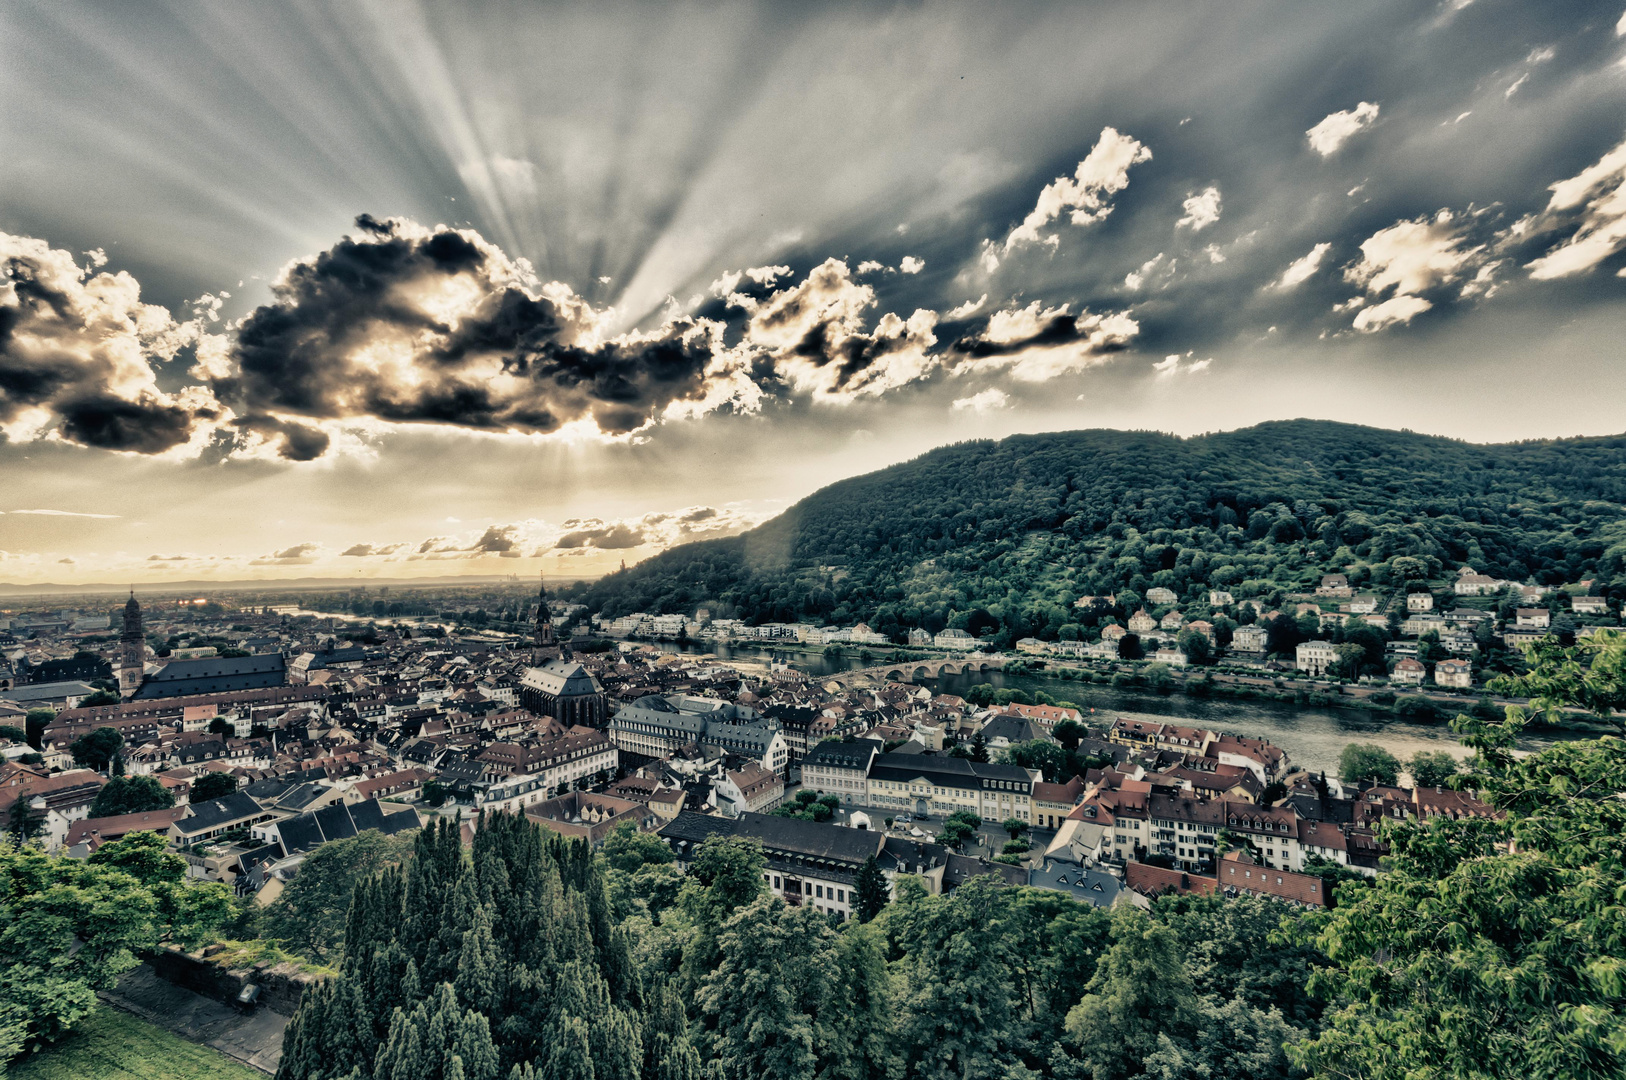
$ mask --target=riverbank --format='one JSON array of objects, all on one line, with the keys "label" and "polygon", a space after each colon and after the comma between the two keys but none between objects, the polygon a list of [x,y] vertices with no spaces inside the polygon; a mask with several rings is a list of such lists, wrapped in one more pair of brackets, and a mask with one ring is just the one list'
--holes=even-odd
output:
[{"label": "riverbank", "polygon": [[[1447,723],[1464,713],[1487,719],[1499,719],[1507,706],[1528,704],[1524,699],[1413,689],[1397,690],[1388,686],[1335,684],[1288,675],[1270,676],[1210,669],[1154,670],[1156,665],[1135,667],[1115,666],[1104,671],[1049,664],[1024,664],[1019,661],[1006,666],[1006,673],[1015,675],[1045,673],[1059,681],[1137,689],[1165,696],[1244,701],[1265,701],[1302,706],[1357,710],[1417,723]],[[1581,713],[1568,713],[1552,728],[1594,735],[1616,730]]]},{"label": "riverbank", "polygon": [[[1035,700],[1040,692],[1053,701],[1069,701],[1080,708],[1090,726],[1104,726],[1116,718],[1154,722],[1177,722],[1266,740],[1286,750],[1295,765],[1317,771],[1337,772],[1339,754],[1349,742],[1376,743],[1403,761],[1422,750],[1444,750],[1463,760],[1469,755],[1445,721],[1420,722],[1377,709],[1347,708],[1333,698],[1330,703],[1221,695],[1202,697],[1170,690],[1163,692],[1129,682],[1063,680],[1046,671],[990,672],[940,676],[925,683],[936,691],[964,696],[976,685],[987,684],[999,689],[1020,690]],[[1560,742],[1591,736],[1596,732],[1543,728],[1526,735],[1519,744],[1522,749],[1535,750]]]}]

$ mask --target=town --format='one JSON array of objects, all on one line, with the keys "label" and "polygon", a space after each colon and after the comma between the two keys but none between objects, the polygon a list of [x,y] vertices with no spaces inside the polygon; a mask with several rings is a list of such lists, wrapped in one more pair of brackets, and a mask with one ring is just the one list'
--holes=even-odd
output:
[{"label": "town", "polygon": [[[1081,598],[1081,624],[1055,641],[1021,640],[1012,656],[979,653],[966,630],[911,631],[909,660],[816,678],[770,653],[768,663],[735,665],[707,654],[663,652],[642,637],[895,646],[866,627],[746,626],[734,620],[635,615],[604,621],[538,594],[527,609],[527,633],[366,628],[315,614],[170,601],[147,609],[131,593],[112,636],[105,615],[65,613],[13,615],[3,640],[7,685],[0,695],[0,733],[7,735],[0,810],[12,835],[79,858],[134,832],[158,832],[194,875],[270,904],[320,845],[371,829],[393,834],[451,817],[470,840],[485,812],[508,811],[595,846],[623,826],[660,835],[681,859],[714,834],[760,841],[775,895],[845,918],[853,912],[855,875],[872,856],[890,879],[918,875],[935,894],[979,876],[1061,892],[1097,907],[1174,892],[1263,895],[1323,907],[1338,872],[1376,875],[1385,852],[1377,826],[1385,820],[1492,816],[1489,806],[1433,780],[1403,788],[1393,768],[1346,777],[1296,767],[1287,751],[1262,740],[1190,725],[1100,717],[1020,694],[954,696],[899,678],[932,653],[971,671],[1051,657],[1073,662],[1188,668],[1333,680],[1340,673],[1351,692],[1423,683],[1464,693],[1472,687],[1468,658],[1563,631],[1580,636],[1614,621],[1608,598],[1494,581],[1464,569],[1445,598],[1428,591],[1362,593],[1332,574],[1309,597],[1283,597],[1281,610],[1216,589],[1184,611],[1170,591],[1153,587],[1122,623],[1108,614],[1114,598]],[[1363,674],[1370,637],[1391,665],[1385,675]]]}]

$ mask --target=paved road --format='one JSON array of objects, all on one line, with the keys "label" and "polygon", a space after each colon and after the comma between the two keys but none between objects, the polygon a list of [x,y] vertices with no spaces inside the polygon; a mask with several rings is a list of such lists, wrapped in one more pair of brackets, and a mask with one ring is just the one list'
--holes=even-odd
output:
[{"label": "paved road", "polygon": [[121,977],[115,989],[101,994],[105,1001],[166,1029],[187,1040],[212,1047],[239,1062],[271,1075],[275,1073],[281,1058],[283,1033],[289,1019],[262,1006],[245,1015],[232,1007],[167,982],[145,964]]}]

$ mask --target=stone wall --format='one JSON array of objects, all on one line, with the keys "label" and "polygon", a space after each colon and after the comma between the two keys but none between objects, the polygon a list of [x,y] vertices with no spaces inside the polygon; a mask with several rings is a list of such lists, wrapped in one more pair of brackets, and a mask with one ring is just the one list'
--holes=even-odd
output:
[{"label": "stone wall", "polygon": [[157,974],[167,981],[206,997],[228,1004],[234,1004],[244,985],[251,983],[261,988],[257,1007],[267,1008],[284,1016],[292,1016],[305,988],[318,981],[318,977],[298,970],[289,964],[267,965],[230,969],[210,958],[220,947],[215,945],[201,952],[187,953],[172,945],[148,956],[147,960]]}]

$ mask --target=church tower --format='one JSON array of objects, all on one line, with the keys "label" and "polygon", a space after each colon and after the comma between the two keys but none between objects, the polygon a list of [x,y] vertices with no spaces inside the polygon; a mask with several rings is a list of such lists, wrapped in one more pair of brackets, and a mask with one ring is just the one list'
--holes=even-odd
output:
[{"label": "church tower", "polygon": [[546,596],[545,581],[539,585],[537,606],[533,624],[533,656],[535,661],[540,662],[559,656],[559,649]]},{"label": "church tower", "polygon": [[535,615],[533,634],[535,645],[540,648],[552,647],[555,643],[555,637],[551,619],[551,613],[547,604],[545,582],[539,586],[538,603]]},{"label": "church tower", "polygon": [[128,700],[140,689],[144,676],[146,647],[140,606],[134,597],[133,588],[124,610],[124,625],[120,640],[120,661],[118,674],[121,697]]}]

